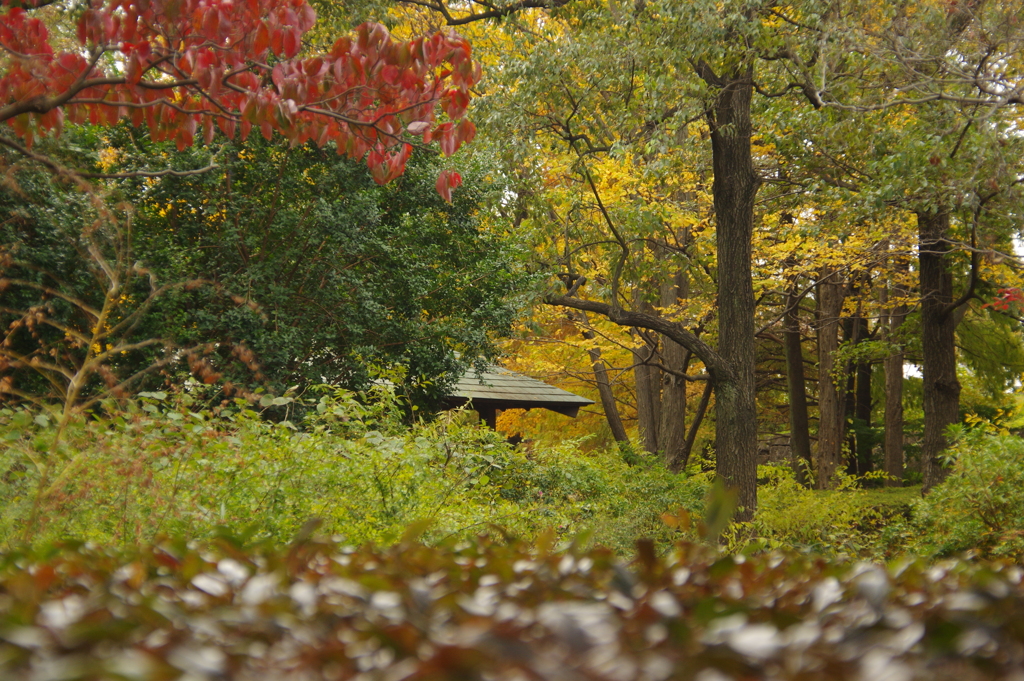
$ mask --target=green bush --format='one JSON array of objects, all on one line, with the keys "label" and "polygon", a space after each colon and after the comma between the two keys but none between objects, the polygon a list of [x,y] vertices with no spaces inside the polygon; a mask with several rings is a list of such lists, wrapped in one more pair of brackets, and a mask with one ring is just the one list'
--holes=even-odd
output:
[{"label": "green bush", "polygon": [[991,434],[978,429],[968,431],[956,429],[953,447],[948,452],[947,461],[950,471],[946,480],[932,489],[915,507],[914,522],[918,537],[915,548],[924,554],[944,556],[971,551],[983,556],[1000,556],[1024,558],[1024,440],[1016,436]]},{"label": "green bush", "polygon": [[875,518],[877,511],[864,503],[866,495],[857,477],[843,475],[835,489],[823,492],[808,489],[798,483],[790,468],[775,466],[760,466],[759,471],[759,507],[754,523],[757,533],[774,546],[792,546],[819,553],[844,553],[858,555],[871,550],[866,544],[870,536],[862,531]]},{"label": "green bush", "polygon": [[322,518],[324,530],[349,542],[391,544],[412,524],[427,523],[422,539],[430,543],[490,531],[530,540],[549,528],[566,537],[589,529],[595,541],[628,552],[639,536],[673,541],[673,533],[659,521],[660,513],[681,505],[700,510],[707,478],[674,476],[658,467],[628,467],[615,452],[581,453],[578,441],[528,453],[508,446],[499,434],[448,416],[409,427],[401,423],[398,403],[388,391],[371,400],[340,391],[301,406],[310,415],[300,429],[287,418],[296,401],[288,397],[264,397],[261,408],[279,419],[271,423],[244,400],[216,414],[195,408],[203,402],[186,394],[175,399],[153,392],[124,411],[74,422],[56,443],[56,428],[43,416],[0,409],[0,429],[9,446],[0,456],[0,501],[6,509],[0,521],[0,541],[7,545],[74,539],[134,546],[163,533],[189,537],[208,537],[223,525],[242,535],[284,542],[311,517]]}]

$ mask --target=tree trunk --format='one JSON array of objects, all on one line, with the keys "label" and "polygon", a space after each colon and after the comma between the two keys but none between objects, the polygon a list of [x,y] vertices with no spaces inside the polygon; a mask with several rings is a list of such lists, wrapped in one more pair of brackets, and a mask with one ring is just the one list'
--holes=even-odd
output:
[{"label": "tree trunk", "polygon": [[839,339],[840,318],[844,296],[843,285],[839,283],[837,273],[829,272],[822,280],[818,287],[819,430],[818,428],[817,481],[819,489],[829,489],[836,471],[841,461],[843,436],[845,421],[845,393],[838,388],[832,376]]},{"label": "tree trunk", "polygon": [[[616,442],[628,442],[629,440],[613,394],[607,369],[602,359],[601,350],[592,347],[588,352],[597,385],[602,408],[613,437]],[[590,328],[589,321],[585,312],[576,312],[576,321],[581,322],[583,338],[589,341],[595,340],[596,335]]]},{"label": "tree trunk", "polygon": [[[890,355],[884,360],[885,386],[884,443],[885,462],[884,467],[886,475],[885,487],[902,487],[904,472],[904,449],[903,376],[904,353],[901,351]],[[889,311],[884,328],[886,341],[893,342],[907,313],[907,306],[901,304]],[[905,291],[897,287],[894,292],[901,297],[905,295]],[[888,288],[884,293],[887,298],[882,302],[888,302]]]},{"label": "tree trunk", "polygon": [[632,350],[634,366],[634,380],[636,400],[638,432],[642,446],[647,453],[656,454],[659,450],[660,400],[660,370],[646,363],[656,354],[654,349],[646,344]]},{"label": "tree trunk", "polygon": [[[852,360],[848,360],[840,367],[833,368],[833,375],[838,371],[845,377],[845,390],[842,397],[842,403],[844,407],[843,428],[847,449],[846,470],[848,474],[855,475],[857,469],[856,450],[856,431],[850,427],[854,422],[854,411],[856,404],[856,374]],[[856,333],[860,330],[853,318],[842,319],[841,326],[843,338],[840,344],[844,341],[852,345],[857,343]],[[855,292],[851,287],[851,293]]]},{"label": "tree trunk", "polygon": [[[872,366],[867,362],[854,362],[848,368],[849,372],[846,412],[848,417],[847,422],[853,425],[850,435],[850,455],[847,470],[851,475],[864,475],[872,469],[871,459],[873,444],[873,439],[870,432],[872,407],[871,394]],[[854,345],[858,345],[869,339],[869,326],[866,317],[858,316],[848,320],[849,333],[846,338]]]},{"label": "tree trunk", "polygon": [[[639,328],[633,331],[640,345],[632,350],[637,414],[638,432],[642,446],[648,453],[655,454],[659,451],[660,404],[661,398],[660,394],[661,370],[647,363],[654,358],[658,351],[658,347],[652,347],[649,340],[645,340],[645,336],[657,338],[657,334],[643,334]],[[643,299],[643,293],[638,286],[633,292],[633,306],[635,310],[641,311],[645,314],[655,316],[655,311],[652,305]]]},{"label": "tree trunk", "polygon": [[[748,68],[715,80],[719,91],[709,115],[713,157],[713,201],[715,210],[718,271],[719,353],[732,370],[729,377],[715,376],[716,452],[716,469],[727,485],[738,489],[739,520],[750,520],[756,507],[756,476],[757,422],[755,400],[755,350],[754,325],[755,303],[751,273],[754,203],[760,182],[754,168],[751,152],[752,133],[750,107],[753,88],[752,69]],[[713,82],[708,72],[704,79]]]},{"label": "tree trunk", "polygon": [[[857,475],[865,475],[873,469],[872,459],[874,439],[871,429],[872,403],[871,389],[872,375],[872,365],[866,361],[856,364],[856,378],[857,384],[855,397],[856,401],[854,416],[858,425],[856,445]],[[861,318],[862,332],[867,336],[867,319]]]},{"label": "tree trunk", "polygon": [[945,433],[946,427],[959,421],[959,398],[961,387],[956,374],[955,319],[950,306],[953,301],[953,279],[947,264],[950,249],[947,239],[949,228],[949,212],[917,212],[919,235],[919,275],[922,315],[924,437],[922,452],[923,492],[944,480],[946,472],[940,461],[940,454],[948,445]]},{"label": "tree trunk", "polygon": [[[663,370],[661,378],[661,405],[658,443],[666,464],[670,469],[682,458],[686,437],[685,419],[687,381],[680,376]],[[661,354],[663,365],[684,375],[687,370],[691,354],[684,348],[668,337],[662,337],[661,342],[662,350]],[[685,294],[685,274],[681,272],[661,286],[660,305],[664,308],[674,307]]]},{"label": "tree trunk", "polygon": [[800,298],[794,281],[787,298],[787,307],[783,322],[783,335],[786,365],[789,408],[790,442],[791,452],[796,468],[796,478],[803,485],[809,484],[808,476],[812,464],[803,352],[799,316]]},{"label": "tree trunk", "polygon": [[686,467],[693,448],[698,430],[705,416],[713,388],[713,382],[707,381],[704,388],[700,402],[699,402],[689,429],[683,448],[678,459],[669,462],[669,471],[676,473],[680,472]]}]

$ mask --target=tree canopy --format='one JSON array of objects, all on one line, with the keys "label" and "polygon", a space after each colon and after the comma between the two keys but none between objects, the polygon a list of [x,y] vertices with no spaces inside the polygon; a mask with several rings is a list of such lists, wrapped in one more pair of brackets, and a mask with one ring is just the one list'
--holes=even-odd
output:
[{"label": "tree canopy", "polygon": [[[365,161],[381,184],[401,175],[413,147],[402,135],[416,136],[425,144],[436,138],[448,156],[476,133],[473,124],[464,118],[472,87],[480,76],[480,66],[472,61],[469,44],[452,31],[406,42],[393,41],[384,26],[365,24],[334,42],[327,54],[300,57],[301,38],[315,24],[315,11],[303,0],[234,3],[191,0],[184,2],[114,0],[90,4],[77,16],[77,49],[54,49],[47,25],[17,2],[4,1],[0,23],[0,42],[7,58],[0,82],[0,118],[29,148],[40,133],[59,133],[65,121],[108,125],[127,117],[136,126],[147,125],[153,140],[174,139],[179,150],[191,145],[198,130],[208,145],[218,129],[229,138],[245,139],[255,126],[268,140],[277,131],[295,143],[333,141],[338,152]],[[438,189],[446,193],[458,180],[445,173]],[[2,143],[27,155],[32,152],[7,138]],[[437,123],[436,110],[442,109],[447,120]]]},{"label": "tree canopy", "polygon": [[[203,166],[207,150],[175,151],[141,138],[127,125],[93,138],[106,170],[130,176],[107,184],[112,200],[131,205],[129,229],[88,235],[88,204],[69,213],[62,204],[78,194],[53,185],[44,174],[16,175],[24,184],[21,195],[6,194],[10,214],[21,218],[5,226],[3,242],[17,245],[5,275],[16,282],[5,318],[14,320],[37,300],[40,285],[100,309],[107,290],[88,272],[98,264],[88,253],[91,244],[111,263],[124,256],[145,264],[147,274],[124,282],[120,315],[130,314],[150,295],[153,285],[173,284],[146,309],[144,322],[120,335],[118,342],[126,346],[161,340],[110,356],[105,370],[124,379],[156,362],[170,348],[189,353],[202,378],[246,393],[259,386],[280,394],[289,386],[331,383],[355,389],[365,388],[371,371],[402,364],[411,382],[424,385],[419,398],[438,397],[461,366],[455,352],[471,359],[495,354],[494,339],[507,333],[516,313],[513,298],[520,285],[519,267],[502,240],[486,233],[481,206],[496,189],[484,186],[485,167],[465,168],[467,182],[449,204],[435,192],[436,163],[415,158],[406,175],[386,186],[378,186],[366,168],[327,149],[254,140],[225,144],[218,169],[203,173],[159,178],[129,177],[163,153],[170,169]],[[81,306],[63,304],[45,313],[51,328],[37,330],[43,338],[12,338],[27,359],[60,340],[62,329],[78,325]],[[28,359],[10,377],[23,388],[33,370]]]}]

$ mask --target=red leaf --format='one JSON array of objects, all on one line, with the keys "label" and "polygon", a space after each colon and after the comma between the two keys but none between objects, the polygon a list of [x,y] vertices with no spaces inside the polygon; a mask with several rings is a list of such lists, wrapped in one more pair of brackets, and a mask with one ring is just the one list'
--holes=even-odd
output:
[{"label": "red leaf", "polygon": [[265,23],[261,22],[256,30],[253,44],[253,48],[256,58],[261,59],[265,56],[266,52],[270,45],[270,35]]},{"label": "red leaf", "polygon": [[303,66],[303,71],[307,76],[319,78],[322,74],[324,62],[323,58],[319,57],[314,58],[306,61]]},{"label": "red leaf", "polygon": [[[77,26],[77,37],[80,44],[85,45],[87,42],[87,34],[88,36],[87,26],[88,16],[93,10],[90,9],[85,11],[79,19]],[[15,10],[11,10],[12,13]]]},{"label": "red leaf", "polygon": [[476,127],[474,123],[468,119],[464,119],[459,124],[457,137],[459,144],[471,142],[475,138],[476,132]]},{"label": "red leaf", "polygon": [[220,13],[217,7],[211,7],[205,14],[203,25],[205,36],[210,39],[215,39],[219,36],[220,28]]},{"label": "red leaf", "polygon": [[331,50],[330,55],[336,59],[340,59],[342,56],[347,55],[351,52],[352,41],[349,36],[344,36],[335,42]]},{"label": "red leaf", "polygon": [[442,153],[446,156],[450,156],[455,153],[458,147],[454,133],[454,129],[451,123],[445,123],[434,131],[436,136],[440,136],[440,142]]},{"label": "red leaf", "polygon": [[415,121],[408,124],[406,128],[409,133],[415,135],[421,135],[429,131],[431,123],[425,121]]},{"label": "red leaf", "polygon": [[284,53],[283,44],[283,30],[278,29],[271,32],[271,50],[276,54],[280,55]]},{"label": "red leaf", "polygon": [[300,16],[299,27],[302,32],[308,31],[313,25],[316,19],[316,13],[313,7],[309,4],[303,3],[300,10]]},{"label": "red leaf", "polygon": [[452,203],[452,190],[462,184],[462,179],[460,174],[454,171],[444,170],[439,175],[435,186],[440,196],[448,203]]},{"label": "red leaf", "polygon": [[285,57],[292,58],[297,54],[299,46],[299,33],[297,29],[291,29],[286,31],[285,32],[283,38],[283,46]]}]

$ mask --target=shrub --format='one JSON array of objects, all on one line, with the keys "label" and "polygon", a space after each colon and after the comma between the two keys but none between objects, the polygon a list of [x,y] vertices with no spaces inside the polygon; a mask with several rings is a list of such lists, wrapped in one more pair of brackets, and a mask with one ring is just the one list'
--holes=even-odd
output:
[{"label": "shrub", "polygon": [[808,553],[855,556],[876,556],[881,551],[879,530],[884,516],[877,504],[869,502],[869,493],[860,486],[863,478],[842,475],[836,489],[825,491],[808,489],[797,482],[792,470],[786,466],[764,465],[758,467],[758,508],[752,522],[733,525],[724,538],[731,551],[749,550],[748,542],[753,539],[766,548],[788,547]]},{"label": "shrub", "polygon": [[23,411],[0,410],[0,432],[10,445],[0,456],[0,501],[6,508],[0,523],[0,538],[7,546],[70,539],[127,545],[148,541],[160,533],[207,538],[221,525],[241,535],[285,541],[311,517],[322,518],[324,530],[353,543],[393,544],[412,523],[429,523],[422,539],[433,542],[490,531],[531,540],[549,527],[564,537],[591,529],[594,541],[628,552],[638,536],[652,536],[669,543],[673,534],[658,520],[662,511],[682,505],[700,508],[705,480],[677,477],[659,468],[629,468],[615,452],[581,453],[578,441],[528,453],[508,446],[499,434],[446,417],[408,427],[394,416],[399,406],[392,396],[366,401],[342,390],[303,406],[311,415],[299,430],[288,418],[293,398],[265,397],[260,404],[280,418],[276,424],[263,419],[253,406],[241,400],[216,414],[202,409],[187,394],[174,399],[155,392],[119,412],[74,422],[63,435],[59,451],[51,452],[56,430],[46,418]]},{"label": "shrub", "polygon": [[956,428],[954,443],[946,456],[950,471],[946,480],[932,489],[915,507],[914,524],[919,531],[918,550],[928,555],[945,556],[972,550],[981,556],[1000,556],[1024,558],[1024,440],[1016,436],[986,433],[980,429],[969,431]]},{"label": "shrub", "polygon": [[408,538],[390,549],[354,548],[315,538],[308,527],[288,547],[250,546],[226,533],[201,544],[163,539],[151,547],[121,551],[74,545],[0,557],[0,678],[11,681],[46,679],[235,679],[614,679],[621,681],[744,679],[1006,679],[1019,677],[1024,637],[1020,623],[1024,607],[1021,568],[1012,565],[904,562],[889,568],[778,553],[753,557],[723,556],[706,547],[680,543],[669,557],[658,558],[649,543],[640,545],[637,559],[628,565],[606,549],[555,551],[549,537],[536,546],[521,542],[499,544],[484,538],[429,548]]}]

